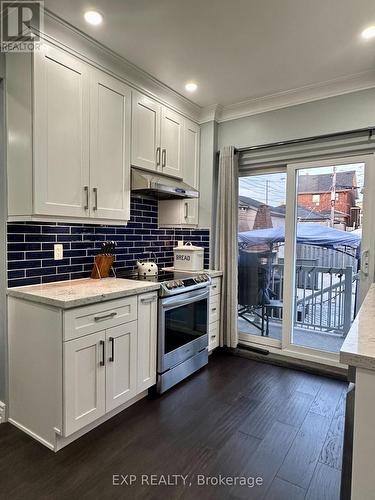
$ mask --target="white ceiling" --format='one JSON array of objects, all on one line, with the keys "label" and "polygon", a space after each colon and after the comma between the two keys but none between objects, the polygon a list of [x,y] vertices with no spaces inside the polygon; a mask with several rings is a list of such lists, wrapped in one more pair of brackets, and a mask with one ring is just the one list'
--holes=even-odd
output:
[{"label": "white ceiling", "polygon": [[[152,75],[176,91],[202,106],[218,104],[225,105],[322,83],[375,69],[375,39],[366,42],[359,36],[362,30],[375,22],[375,0],[91,0],[45,0],[45,7]],[[82,18],[86,9],[97,9],[104,15],[103,25],[95,27],[88,25]],[[186,93],[184,86],[187,80],[195,80],[200,86],[194,94]]]}]

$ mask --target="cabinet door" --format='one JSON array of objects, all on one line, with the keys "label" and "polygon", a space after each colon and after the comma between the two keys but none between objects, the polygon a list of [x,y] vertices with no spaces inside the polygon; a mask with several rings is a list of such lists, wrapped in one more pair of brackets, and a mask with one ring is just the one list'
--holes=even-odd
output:
[{"label": "cabinet door", "polygon": [[190,225],[197,225],[199,221],[199,200],[197,199],[187,199],[183,201],[183,224]]},{"label": "cabinet door", "polygon": [[95,71],[92,76],[91,86],[90,155],[91,212],[91,217],[124,221],[130,219],[130,136],[131,114],[131,91],[129,87],[121,82],[101,72]]},{"label": "cabinet door", "polygon": [[157,324],[157,293],[151,293],[138,296],[138,337],[137,360],[137,393],[140,393],[156,383]]},{"label": "cabinet door", "polygon": [[106,364],[106,412],[110,411],[128,401],[136,395],[136,390],[137,336],[137,322],[135,321],[109,329],[106,332],[107,357]]},{"label": "cabinet door", "polygon": [[105,414],[105,332],[99,332],[94,334],[88,335],[75,340],[64,342],[64,428],[64,435],[67,436],[75,432]]},{"label": "cabinet door", "polygon": [[183,161],[184,181],[188,184],[197,189],[199,189],[199,171],[200,149],[200,129],[199,125],[189,120],[185,120],[184,125],[184,154]]},{"label": "cabinet door", "polygon": [[35,214],[62,216],[84,217],[88,215],[87,192],[89,181],[89,91],[88,66],[72,56],[49,46],[45,50],[34,52],[34,208]]},{"label": "cabinet door", "polygon": [[183,168],[182,164],[183,158],[183,126],[184,120],[182,116],[172,111],[165,107],[162,110],[161,135],[161,146],[162,150],[161,159],[162,173],[179,178],[183,178]]},{"label": "cabinet door", "polygon": [[131,162],[133,166],[140,167],[147,170],[154,171],[158,170],[161,165],[160,135],[161,115],[161,110],[162,106],[155,101],[139,93],[134,91],[132,95],[132,158]]}]

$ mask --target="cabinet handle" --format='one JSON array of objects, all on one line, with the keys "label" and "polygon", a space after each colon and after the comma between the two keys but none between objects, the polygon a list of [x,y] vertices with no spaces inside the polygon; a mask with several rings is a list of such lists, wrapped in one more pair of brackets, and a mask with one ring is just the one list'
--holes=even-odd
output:
[{"label": "cabinet handle", "polygon": [[212,289],[216,289],[217,287],[217,285],[212,285],[211,287]]},{"label": "cabinet handle", "polygon": [[109,337],[109,341],[111,342],[111,357],[109,359],[110,362],[114,362],[115,356],[114,358],[115,344],[115,339],[113,337]]},{"label": "cabinet handle", "polygon": [[144,304],[151,303],[156,301],[156,297],[154,296],[155,297],[147,298],[141,298],[141,302]]},{"label": "cabinet handle", "polygon": [[163,169],[166,165],[166,149],[162,149],[162,167]]},{"label": "cabinet handle", "polygon": [[211,339],[215,339],[216,337],[216,335],[211,335]]},{"label": "cabinet handle", "polygon": [[100,366],[105,366],[105,342],[102,340],[100,340],[100,344],[102,347],[102,360],[100,362]]},{"label": "cabinet handle", "polygon": [[160,160],[161,148],[159,147],[157,147],[156,152],[156,165],[159,166],[160,164]]},{"label": "cabinet handle", "polygon": [[95,186],[95,188],[93,188],[94,198],[94,203],[93,210],[97,210],[98,208],[98,190]]},{"label": "cabinet handle", "polygon": [[186,201],[184,204],[185,213],[184,218],[187,219],[188,217],[188,204]]},{"label": "cabinet handle", "polygon": [[89,188],[88,186],[84,186],[84,190],[86,198],[86,202],[84,208],[84,210],[88,210],[89,208]]},{"label": "cabinet handle", "polygon": [[210,309],[213,311],[213,312],[217,310],[216,306],[215,308]]},{"label": "cabinet handle", "polygon": [[113,312],[109,313],[105,315],[99,316],[95,316],[94,319],[95,321],[99,321],[104,319],[111,318],[117,315],[117,312]]}]

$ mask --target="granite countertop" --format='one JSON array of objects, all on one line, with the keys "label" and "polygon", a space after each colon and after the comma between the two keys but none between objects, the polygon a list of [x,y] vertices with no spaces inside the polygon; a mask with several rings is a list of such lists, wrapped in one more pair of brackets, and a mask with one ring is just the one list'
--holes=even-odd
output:
[{"label": "granite countertop", "polygon": [[45,284],[11,288],[7,289],[7,294],[13,297],[49,305],[63,309],[67,309],[124,297],[159,290],[160,284],[147,281],[135,281],[126,279],[114,278],[94,279],[86,278],[76,280],[56,282]]},{"label": "granite countertop", "polygon": [[359,312],[350,329],[340,351],[340,362],[344,363],[351,366],[373,370],[375,370],[375,284],[372,284],[364,300]]},{"label": "granite countertop", "polygon": [[[204,269],[204,270],[200,272],[203,272],[207,274],[212,278],[219,277],[223,275],[223,271],[218,270]],[[176,272],[196,274],[199,272],[195,271],[191,271],[179,270],[175,270],[174,267],[167,267],[162,269],[169,272]]]}]

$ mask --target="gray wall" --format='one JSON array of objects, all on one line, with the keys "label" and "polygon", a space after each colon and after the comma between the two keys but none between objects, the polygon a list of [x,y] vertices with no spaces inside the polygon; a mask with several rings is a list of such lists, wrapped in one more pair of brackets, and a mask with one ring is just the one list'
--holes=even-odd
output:
[{"label": "gray wall", "polygon": [[218,148],[231,145],[238,147],[243,147],[270,143],[284,140],[300,138],[347,130],[352,130],[375,125],[375,89],[370,89],[299,105],[220,123],[218,129]]},{"label": "gray wall", "polygon": [[6,359],[7,361],[6,348],[7,344],[6,339],[6,298],[5,294],[6,286],[5,236],[6,234],[6,185],[5,160],[5,105],[4,86],[5,66],[4,55],[0,53],[0,401],[7,402],[7,390],[6,386],[7,374]]}]

